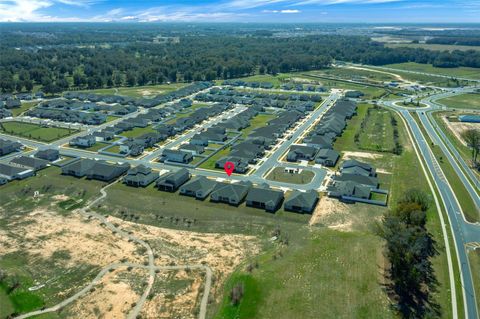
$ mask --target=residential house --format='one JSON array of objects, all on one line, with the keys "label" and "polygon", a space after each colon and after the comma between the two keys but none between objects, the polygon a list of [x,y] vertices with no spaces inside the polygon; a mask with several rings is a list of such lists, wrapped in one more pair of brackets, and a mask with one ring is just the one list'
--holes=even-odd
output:
[{"label": "residential house", "polygon": [[70,146],[74,146],[86,148],[91,147],[96,143],[96,139],[95,136],[91,135],[87,135],[85,136],[81,136],[71,139],[69,143]]},{"label": "residential house", "polygon": [[145,187],[150,184],[154,181],[159,178],[159,173],[152,171],[152,169],[143,165],[139,165],[139,166],[131,168],[127,173],[123,180],[125,184],[129,186],[140,187],[138,186]]},{"label": "residential house", "polygon": [[24,156],[20,156],[11,160],[10,163],[11,165],[24,168],[31,169],[36,172],[37,171],[46,168],[49,162],[46,160],[34,157]]},{"label": "residential house", "polygon": [[165,149],[162,153],[161,157],[159,158],[160,162],[171,162],[187,164],[188,163],[193,160],[193,156],[191,152],[178,150]]},{"label": "residential house", "polygon": [[18,151],[22,148],[22,144],[15,142],[10,141],[8,140],[4,140],[0,139],[0,156],[2,156]]},{"label": "residential house", "polygon": [[197,198],[202,200],[206,198],[212,191],[216,187],[216,182],[203,176],[197,176],[191,180],[180,187],[180,194]]},{"label": "residential house", "polygon": [[216,185],[210,196],[212,202],[221,202],[226,203],[237,206],[244,200],[248,193],[248,192],[252,186],[251,182],[229,183],[218,182]]},{"label": "residential house", "polygon": [[21,180],[30,177],[34,175],[34,170],[27,168],[12,165],[8,164],[0,163],[0,178],[3,178],[9,180]]},{"label": "residential house", "polygon": [[186,169],[180,169],[179,171],[173,172],[168,173],[160,177],[156,182],[156,186],[159,190],[171,192],[175,192],[178,188],[190,179],[190,172]]},{"label": "residential house", "polygon": [[340,157],[340,155],[337,151],[330,149],[320,149],[317,154],[315,158],[315,163],[320,164],[327,167],[334,167],[338,161]]},{"label": "residential house", "polygon": [[189,144],[189,143],[187,144],[182,144],[179,148],[179,150],[190,152],[194,155],[198,155],[203,153],[204,151],[204,147],[200,145]]},{"label": "residential house", "polygon": [[54,149],[46,149],[44,150],[39,150],[34,156],[38,158],[46,160],[51,162],[55,161],[59,158],[60,154],[58,150]]},{"label": "residential house", "polygon": [[250,189],[246,197],[246,205],[250,207],[264,209],[269,212],[274,212],[280,207],[284,197],[283,191],[275,190],[269,188],[265,185],[258,187],[254,187]]},{"label": "residential house", "polygon": [[290,161],[295,162],[299,160],[305,160],[310,161],[314,159],[318,149],[314,147],[309,146],[297,145],[292,145],[287,155],[287,160]]},{"label": "residential house", "polygon": [[305,192],[301,192],[296,189],[287,199],[284,204],[284,210],[291,211],[301,213],[312,213],[316,206],[318,201],[319,197],[318,193],[314,190],[310,190]]}]

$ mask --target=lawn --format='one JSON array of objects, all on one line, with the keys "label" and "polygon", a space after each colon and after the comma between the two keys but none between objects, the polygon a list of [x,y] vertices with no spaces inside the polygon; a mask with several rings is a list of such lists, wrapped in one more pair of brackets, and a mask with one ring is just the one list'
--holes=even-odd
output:
[{"label": "lawn", "polygon": [[102,142],[96,142],[93,146],[85,149],[86,150],[94,152],[96,152],[101,149],[105,147],[110,145],[110,144]]},{"label": "lawn", "polygon": [[474,286],[477,303],[477,308],[480,309],[480,250],[478,247],[476,250],[472,251],[468,251],[469,263],[470,263],[471,271],[473,279]]},{"label": "lawn", "polygon": [[267,175],[265,179],[280,182],[290,183],[297,184],[305,184],[310,183],[315,175],[313,171],[307,170],[302,170],[302,172],[298,174],[285,172],[284,167],[277,167],[272,170],[268,176]]},{"label": "lawn", "polygon": [[131,130],[120,133],[119,135],[129,138],[135,138],[148,133],[156,132],[156,131],[152,126],[148,126],[144,128],[136,127]]},{"label": "lawn", "polygon": [[467,109],[480,110],[480,93],[466,93],[468,94],[463,94],[450,97],[441,99],[437,101],[447,107],[452,108]]},{"label": "lawn", "polygon": [[37,100],[32,102],[22,102],[22,103],[21,107],[17,108],[11,109],[13,117],[14,116],[18,116],[27,111],[38,104]]},{"label": "lawn", "polygon": [[360,98],[363,99],[369,100],[372,99],[378,99],[388,93],[384,88],[357,84],[345,82],[326,79],[321,79],[324,86],[331,89],[332,88],[342,89],[355,90],[361,91],[365,95]]},{"label": "lawn", "polygon": [[14,121],[9,122],[4,122],[0,124],[0,132],[11,135],[39,141],[44,142],[51,142],[62,138],[80,132],[77,130],[69,129],[57,127],[44,127],[40,125],[36,124],[26,123]]},{"label": "lawn", "polygon": [[463,77],[476,79],[480,79],[480,69],[476,68],[463,67],[451,68],[442,68],[434,67],[430,64],[422,64],[411,62],[407,62],[409,63],[389,64],[384,66],[387,67],[401,70],[421,72],[435,74],[450,76],[455,77]]},{"label": "lawn", "polygon": [[271,120],[276,118],[277,116],[273,114],[258,114],[250,120],[250,126],[247,127],[241,131],[242,135],[244,138],[248,136],[252,131],[256,129],[267,125],[267,122]]},{"label": "lawn", "polygon": [[219,151],[209,158],[198,167],[201,168],[214,170],[218,168],[215,167],[216,160],[217,161],[223,157],[228,155],[230,152],[230,146]]}]

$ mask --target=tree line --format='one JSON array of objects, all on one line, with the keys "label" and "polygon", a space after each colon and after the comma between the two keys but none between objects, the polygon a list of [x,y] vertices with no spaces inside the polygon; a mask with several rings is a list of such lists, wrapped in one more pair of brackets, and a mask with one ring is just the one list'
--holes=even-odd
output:
[{"label": "tree line", "polygon": [[441,67],[469,66],[480,67],[480,52],[470,51],[439,52],[412,48],[388,48],[379,43],[373,42],[369,37],[328,35],[282,38],[269,37],[243,37],[220,34],[220,35],[191,36],[187,35],[181,36],[178,43],[167,43],[161,44],[143,41],[134,41],[120,45],[113,44],[105,47],[75,46],[55,46],[32,50],[0,46],[0,89],[4,92],[30,91],[37,85],[46,93],[55,93],[70,89],[92,89],[108,87],[153,85],[168,82],[189,82],[194,81],[237,78],[257,74],[268,74],[275,75],[281,72],[306,71],[328,67],[334,59],[359,63],[378,65],[407,62],[429,63]]},{"label": "tree line", "polygon": [[381,235],[386,241],[386,250],[385,254],[390,264],[387,271],[387,288],[391,295],[396,309],[402,318],[430,318],[439,317],[441,313],[440,306],[435,302],[433,295],[437,290],[438,284],[432,264],[432,260],[438,253],[436,249],[436,243],[426,228],[426,212],[429,208],[430,202],[428,195],[420,190],[413,189],[406,192],[402,199],[397,203],[396,208],[388,212],[383,219]]}]

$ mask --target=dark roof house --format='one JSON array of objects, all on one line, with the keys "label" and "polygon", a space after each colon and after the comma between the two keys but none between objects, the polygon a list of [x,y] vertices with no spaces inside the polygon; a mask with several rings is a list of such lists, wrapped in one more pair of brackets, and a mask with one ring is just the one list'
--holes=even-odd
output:
[{"label": "dark roof house", "polygon": [[180,187],[180,194],[194,197],[198,199],[205,199],[216,186],[216,182],[207,178],[203,176],[199,176],[194,178]]},{"label": "dark roof house", "polygon": [[269,212],[274,212],[280,207],[284,197],[284,193],[282,191],[274,190],[270,189],[266,187],[253,187],[248,193],[246,199],[246,205],[250,207],[264,209]]},{"label": "dark roof house", "polygon": [[318,193],[314,190],[310,190],[306,192],[301,192],[297,190],[292,193],[291,197],[288,197],[284,204],[284,210],[302,213],[312,213],[316,206],[319,198]]},{"label": "dark roof house", "polygon": [[152,169],[143,165],[139,165],[130,169],[127,173],[123,180],[126,185],[137,187],[146,187],[154,181],[159,177],[159,173],[152,171]]},{"label": "dark roof house", "polygon": [[247,196],[248,192],[253,185],[249,182],[241,182],[239,183],[217,183],[213,191],[212,192],[210,197],[212,202],[220,202],[227,203],[231,205],[239,205],[244,199]]},{"label": "dark roof house", "polygon": [[188,170],[183,168],[175,172],[171,172],[164,175],[159,178],[156,182],[156,186],[159,190],[171,192],[175,192],[180,186],[190,179],[190,174]]}]

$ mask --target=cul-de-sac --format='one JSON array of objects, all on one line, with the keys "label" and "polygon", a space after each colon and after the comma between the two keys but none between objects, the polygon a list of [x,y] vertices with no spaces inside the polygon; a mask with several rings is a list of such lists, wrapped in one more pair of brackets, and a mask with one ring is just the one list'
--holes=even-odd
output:
[{"label": "cul-de-sac", "polygon": [[[0,318],[203,318],[479,318],[480,294],[480,26],[474,25],[376,24],[266,23],[198,21],[127,21],[115,11],[111,21],[34,23],[3,19],[0,7],[0,58]],[[99,4],[81,5],[52,1],[47,8],[74,8],[87,12]],[[245,9],[245,16],[264,6],[263,16],[286,14],[269,8],[266,1]]]}]

